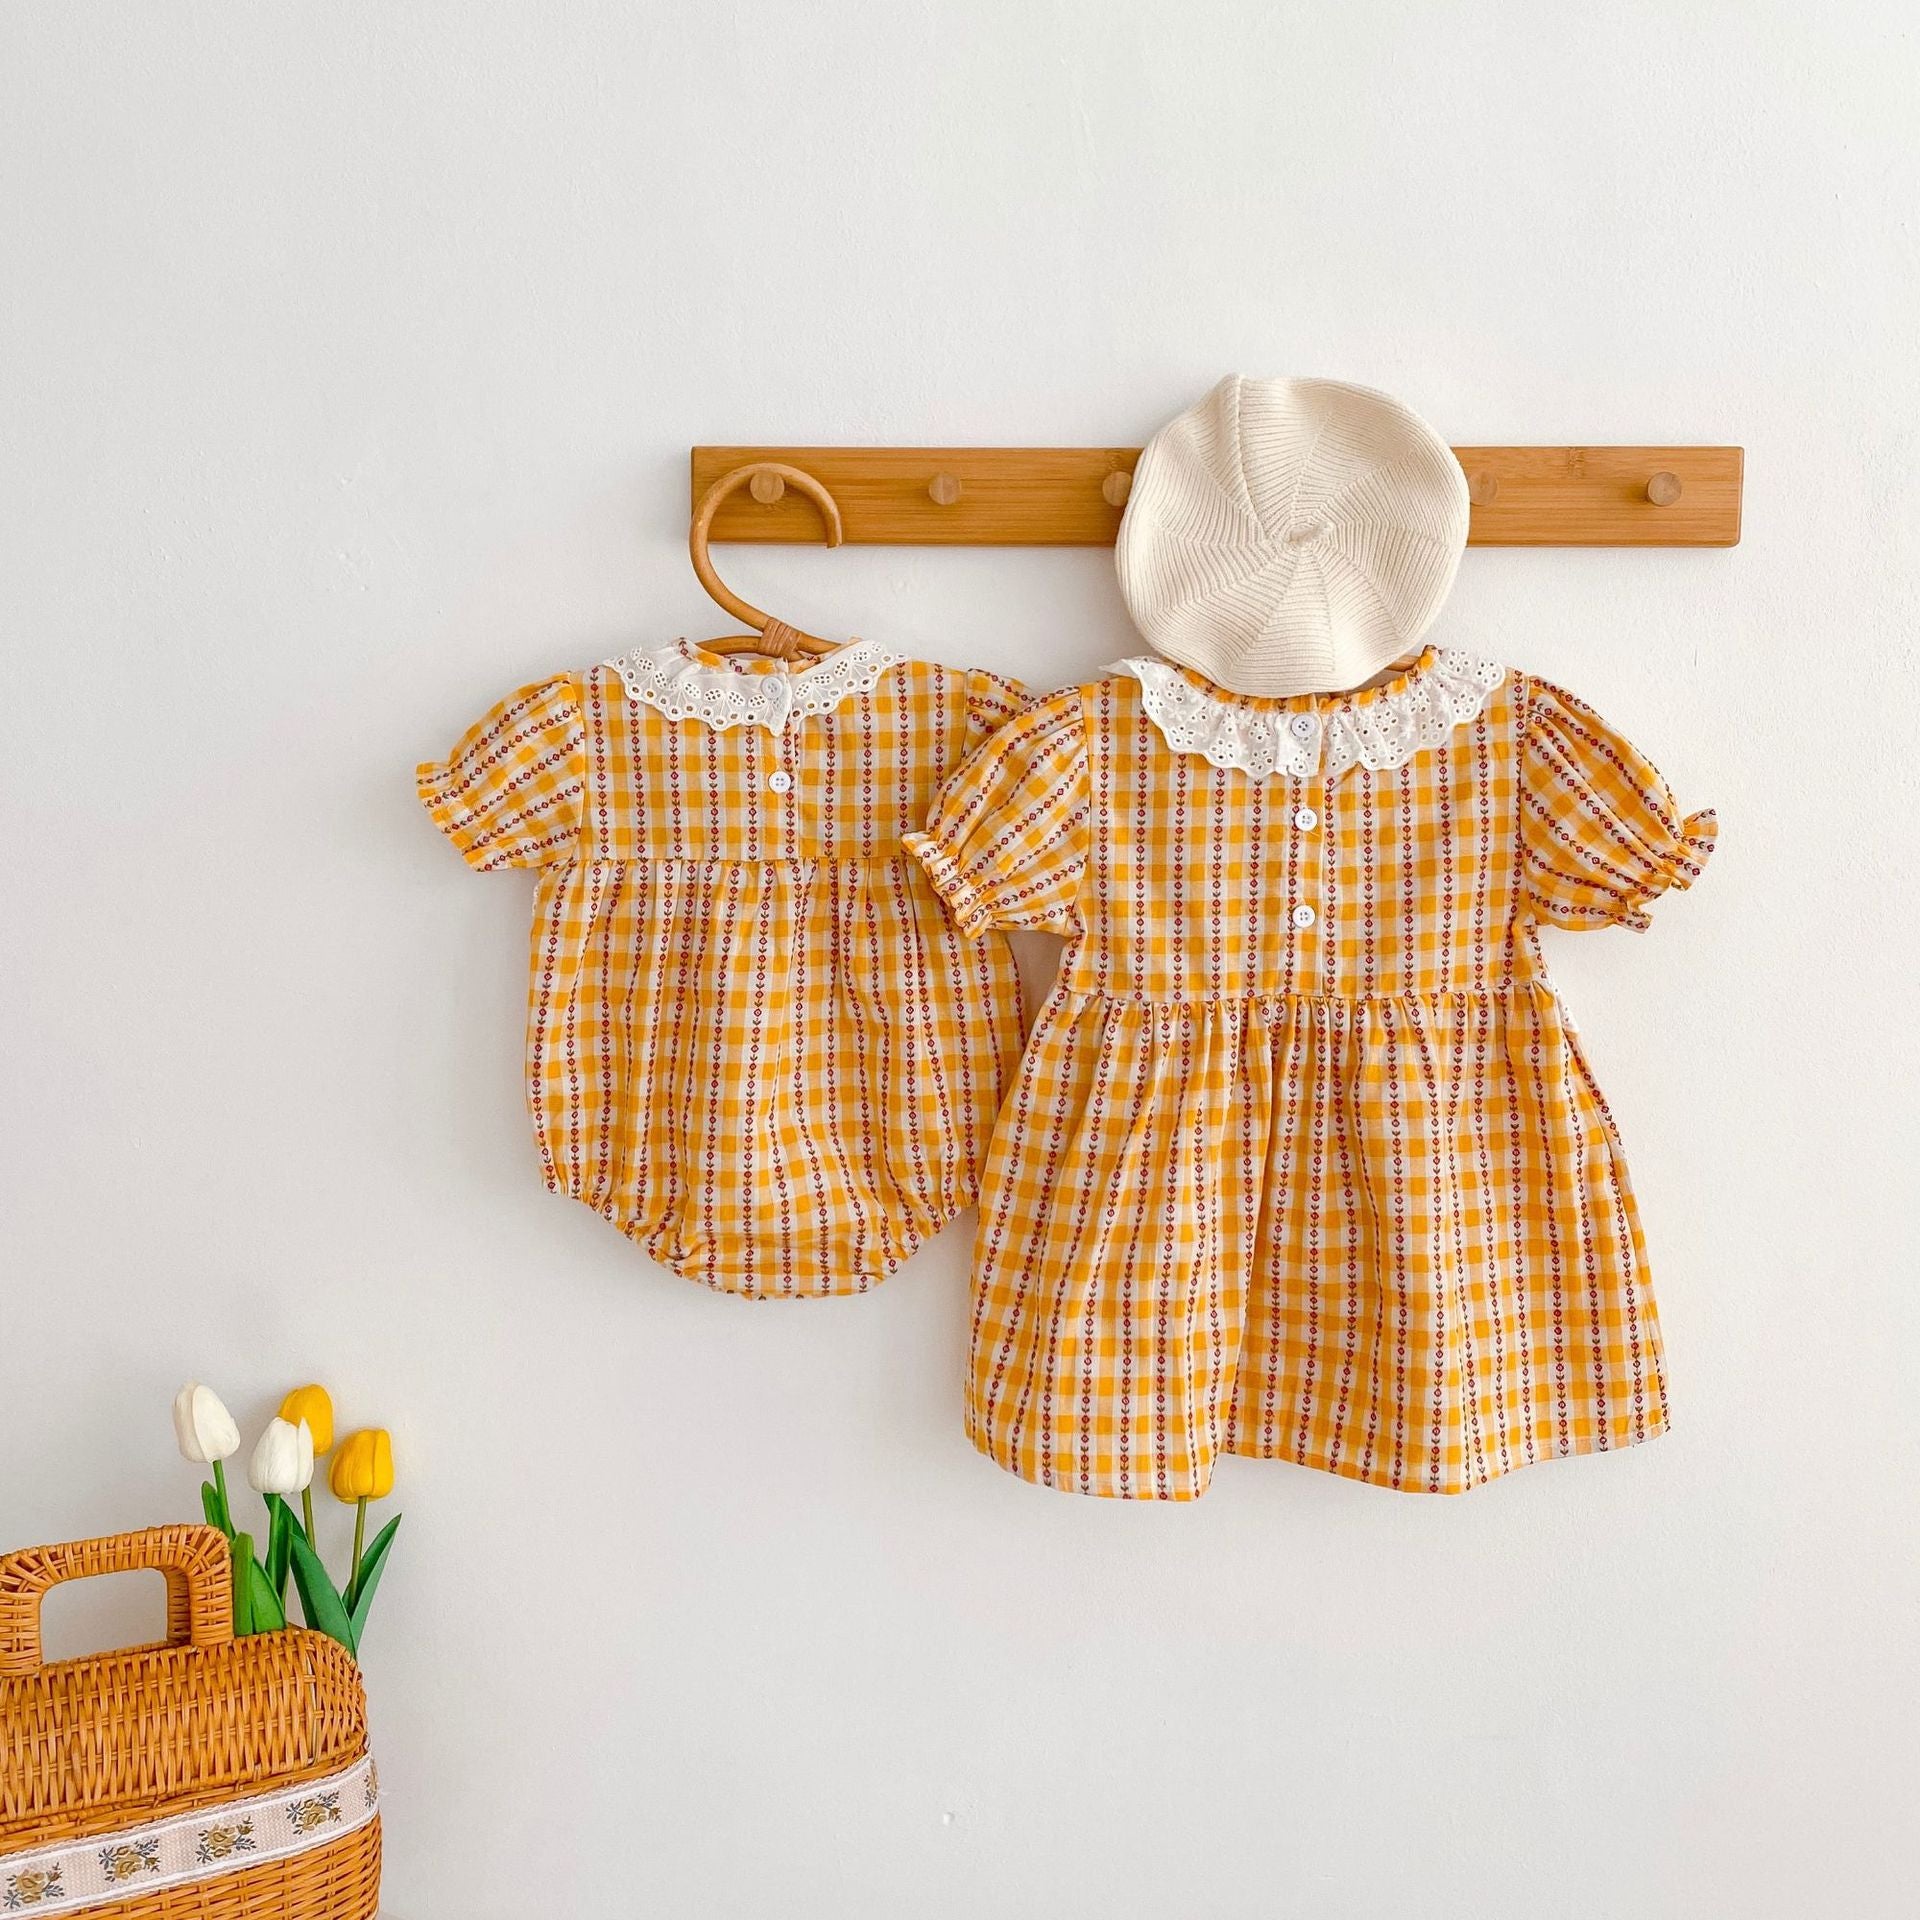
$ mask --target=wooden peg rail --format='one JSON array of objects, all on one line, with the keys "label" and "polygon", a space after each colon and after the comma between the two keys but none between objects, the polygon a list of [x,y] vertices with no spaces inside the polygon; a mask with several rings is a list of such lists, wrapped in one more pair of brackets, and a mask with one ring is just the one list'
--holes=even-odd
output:
[{"label": "wooden peg rail", "polygon": [[[964,545],[1100,545],[1114,542],[1139,448],[948,448],[694,446],[691,461],[691,499],[695,504],[718,477],[749,462],[773,461],[803,469],[821,482],[839,503],[846,542],[854,544]],[[1473,503],[1470,545],[1726,547],[1740,539],[1743,449],[1723,446],[1620,447],[1456,447]],[[730,496],[718,507],[709,532],[714,541],[818,543],[820,514],[807,500],[757,477],[753,487]]]}]

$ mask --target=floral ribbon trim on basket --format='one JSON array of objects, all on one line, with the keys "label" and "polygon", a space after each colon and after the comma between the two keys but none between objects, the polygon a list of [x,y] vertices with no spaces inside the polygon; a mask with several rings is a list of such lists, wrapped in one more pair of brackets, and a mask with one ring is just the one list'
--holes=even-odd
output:
[{"label": "floral ribbon trim on basket", "polygon": [[853,695],[870,692],[882,675],[905,657],[870,640],[854,640],[812,665],[794,672],[748,672],[704,663],[681,641],[654,650],[638,650],[602,663],[620,676],[631,699],[675,720],[694,719],[719,732],[743,724],[756,724],[777,736],[794,716],[827,713]]},{"label": "floral ribbon trim on basket", "polygon": [[1132,675],[1142,685],[1142,704],[1169,747],[1257,777],[1335,777],[1357,764],[1377,772],[1396,768],[1477,716],[1506,675],[1502,665],[1452,649],[1435,649],[1391,685],[1369,692],[1326,696],[1312,706],[1250,701],[1203,689],[1168,662],[1145,656],[1113,662],[1114,670]]},{"label": "floral ribbon trim on basket", "polygon": [[73,1910],[110,1904],[246,1867],[285,1859],[342,1838],[372,1820],[380,1806],[377,1772],[370,1753],[348,1769],[275,1792],[210,1806],[132,1827],[0,1856],[0,1911]]}]

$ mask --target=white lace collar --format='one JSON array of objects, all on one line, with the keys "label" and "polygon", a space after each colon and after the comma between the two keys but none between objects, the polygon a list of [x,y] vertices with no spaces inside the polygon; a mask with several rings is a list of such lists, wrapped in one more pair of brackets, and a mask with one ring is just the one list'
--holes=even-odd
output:
[{"label": "white lace collar", "polygon": [[637,650],[602,663],[619,674],[629,697],[675,720],[693,719],[719,732],[743,724],[758,725],[778,736],[795,717],[828,713],[851,696],[869,692],[883,674],[905,657],[869,640],[855,640],[799,670],[784,670],[777,665],[756,670],[711,663],[682,640],[654,649]]},{"label": "white lace collar", "polygon": [[1199,686],[1166,660],[1150,657],[1128,658],[1112,665],[1141,682],[1143,706],[1170,748],[1260,777],[1335,777],[1357,763],[1378,772],[1398,767],[1424,748],[1440,743],[1454,727],[1477,717],[1507,672],[1500,664],[1451,649],[1430,651],[1400,678],[1372,692],[1316,699],[1312,704],[1251,701]]}]

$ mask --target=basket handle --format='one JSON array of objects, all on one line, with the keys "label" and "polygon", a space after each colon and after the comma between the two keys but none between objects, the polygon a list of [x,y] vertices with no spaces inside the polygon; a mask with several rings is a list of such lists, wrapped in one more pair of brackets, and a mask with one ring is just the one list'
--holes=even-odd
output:
[{"label": "basket handle", "polygon": [[70,1580],[120,1572],[154,1569],[166,1575],[168,1644],[212,1648],[232,1640],[231,1564],[228,1543],[218,1530],[204,1526],[171,1526],[16,1551],[0,1557],[0,1676],[28,1674],[41,1666],[40,1601],[51,1588]]}]

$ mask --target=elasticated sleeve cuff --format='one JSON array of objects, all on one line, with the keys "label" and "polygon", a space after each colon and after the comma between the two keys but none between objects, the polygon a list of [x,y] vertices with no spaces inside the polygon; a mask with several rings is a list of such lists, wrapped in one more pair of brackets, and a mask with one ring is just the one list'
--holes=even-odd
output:
[{"label": "elasticated sleeve cuff", "polygon": [[962,934],[968,938],[978,938],[992,923],[991,912],[981,894],[962,872],[952,856],[927,832],[915,832],[904,837],[903,845],[920,863]]}]

